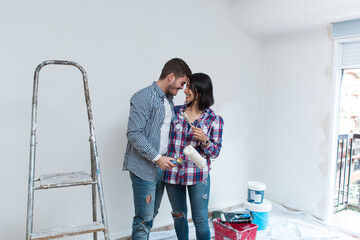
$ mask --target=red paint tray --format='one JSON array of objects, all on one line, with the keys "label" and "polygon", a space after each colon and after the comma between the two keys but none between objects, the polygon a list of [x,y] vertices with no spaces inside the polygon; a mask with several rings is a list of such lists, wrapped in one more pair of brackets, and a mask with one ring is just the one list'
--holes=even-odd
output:
[{"label": "red paint tray", "polygon": [[255,240],[258,226],[254,224],[250,223],[221,223],[220,219],[218,218],[217,218],[213,220],[215,233],[215,240],[223,240],[227,239],[236,240]]}]

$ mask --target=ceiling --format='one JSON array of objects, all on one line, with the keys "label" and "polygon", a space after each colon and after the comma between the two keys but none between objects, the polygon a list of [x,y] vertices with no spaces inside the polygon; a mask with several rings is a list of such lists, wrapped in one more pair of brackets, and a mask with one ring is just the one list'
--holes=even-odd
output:
[{"label": "ceiling", "polygon": [[235,0],[235,24],[241,29],[252,35],[260,37],[272,37],[280,35],[312,30],[322,27],[330,27],[332,22],[336,22],[360,18],[360,0]]}]

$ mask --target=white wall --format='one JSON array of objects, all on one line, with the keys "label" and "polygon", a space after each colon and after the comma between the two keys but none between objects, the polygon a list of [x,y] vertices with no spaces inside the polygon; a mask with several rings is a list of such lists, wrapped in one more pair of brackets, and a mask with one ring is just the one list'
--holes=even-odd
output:
[{"label": "white wall", "polygon": [[[73,60],[81,64],[86,70],[88,75],[105,196],[111,239],[130,234],[131,223],[133,215],[132,194],[128,173],[121,170],[126,143],[125,135],[130,97],[134,92],[156,80],[164,63],[170,58],[180,57],[187,61],[195,73],[201,71],[209,74],[213,80],[216,102],[214,108],[225,119],[224,145],[221,155],[213,166],[210,209],[232,206],[246,199],[246,181],[260,177],[259,167],[262,141],[263,61],[264,44],[238,31],[233,22],[232,1],[167,1],[84,1],[46,1],[42,0],[28,1],[12,1],[6,0],[1,2],[0,13],[0,74],[1,78],[0,99],[1,125],[0,152],[2,182],[0,230],[1,239],[22,239],[25,235],[29,151],[33,72],[36,66],[44,60],[53,59]],[[74,68],[47,66],[40,74],[37,159],[36,176],[46,173],[84,170],[89,168],[88,129],[80,73]],[[71,188],[63,190],[52,190],[35,193],[35,228],[52,227],[59,225],[82,223],[90,218],[90,193],[88,188]],[[172,223],[169,203],[165,195],[155,227]],[[184,96],[180,93],[175,103],[183,103]],[[72,205],[66,205],[71,199]]]},{"label": "white wall", "polygon": [[329,198],[329,190],[330,182],[329,169],[331,165],[330,148],[331,117],[333,113],[332,78],[332,43],[327,29],[323,28],[318,30],[270,38],[266,46],[266,58],[265,85],[266,99],[264,119],[264,152],[261,165],[263,180],[267,185],[266,193],[268,197],[290,207],[306,211],[321,218],[326,217],[328,204],[333,202]]}]

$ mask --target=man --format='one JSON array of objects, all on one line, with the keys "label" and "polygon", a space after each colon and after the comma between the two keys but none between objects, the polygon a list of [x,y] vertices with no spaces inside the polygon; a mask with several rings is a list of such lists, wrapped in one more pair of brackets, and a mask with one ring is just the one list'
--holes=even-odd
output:
[{"label": "man", "polygon": [[130,110],[127,133],[128,142],[124,159],[123,170],[129,170],[132,183],[135,212],[132,228],[132,239],[148,239],[150,231],[152,227],[153,221],[158,212],[162,197],[164,188],[162,180],[163,174],[163,170],[170,169],[175,166],[171,161],[175,161],[175,159],[165,156],[168,146],[170,123],[174,115],[173,110],[173,98],[183,87],[192,73],[189,67],[182,59],[175,58],[168,61],[164,66],[158,81],[134,94],[130,101]]}]

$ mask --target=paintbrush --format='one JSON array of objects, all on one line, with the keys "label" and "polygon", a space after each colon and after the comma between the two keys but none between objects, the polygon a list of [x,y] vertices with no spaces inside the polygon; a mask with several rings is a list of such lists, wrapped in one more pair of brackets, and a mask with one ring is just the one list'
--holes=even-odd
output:
[{"label": "paintbrush", "polygon": [[192,123],[191,123],[189,118],[185,112],[182,112],[181,114],[182,116],[188,124],[192,126],[194,124]]},{"label": "paintbrush", "polygon": [[181,158],[176,159],[175,161],[171,161],[172,163],[176,165],[177,164],[178,164],[182,165],[184,160]]}]

